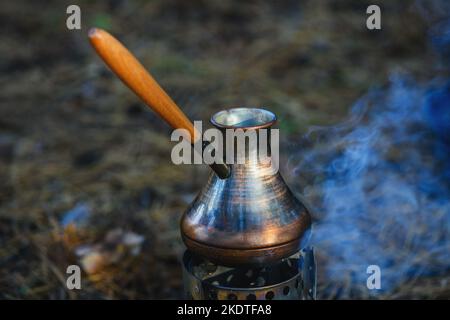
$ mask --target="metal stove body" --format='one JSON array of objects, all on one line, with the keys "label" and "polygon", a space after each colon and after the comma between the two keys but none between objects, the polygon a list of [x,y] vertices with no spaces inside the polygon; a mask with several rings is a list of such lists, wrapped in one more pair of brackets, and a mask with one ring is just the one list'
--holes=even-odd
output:
[{"label": "metal stove body", "polygon": [[183,273],[185,293],[186,298],[198,300],[314,300],[316,296],[316,269],[313,248],[308,248],[300,251],[296,254],[272,264],[263,266],[253,266],[227,267],[218,265],[200,257],[193,255],[188,249],[183,256]]}]

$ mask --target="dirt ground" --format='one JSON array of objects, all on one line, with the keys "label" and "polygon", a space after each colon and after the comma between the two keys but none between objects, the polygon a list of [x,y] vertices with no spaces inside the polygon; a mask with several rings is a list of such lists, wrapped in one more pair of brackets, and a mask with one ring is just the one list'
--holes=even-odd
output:
[{"label": "dirt ground", "polygon": [[[436,72],[430,68],[436,56],[427,48],[429,23],[414,10],[412,1],[380,1],[383,12],[383,30],[370,32],[365,26],[365,10],[372,1],[288,1],[283,5],[252,1],[131,1],[109,0],[94,4],[90,1],[76,1],[82,12],[82,30],[68,31],[65,25],[67,1],[6,1],[0,8],[0,186],[0,298],[67,299],[93,298],[106,299],[173,299],[183,297],[180,258],[184,249],[179,235],[178,222],[185,208],[205,181],[208,171],[204,166],[174,166],[170,160],[170,128],[141,103],[105,66],[88,44],[87,31],[92,25],[105,28],[120,39],[136,55],[191,119],[207,121],[213,113],[230,106],[263,106],[278,114],[281,137],[282,166],[292,148],[290,144],[307,131],[309,126],[334,124],[345,118],[349,107],[372,86],[383,86],[392,70],[405,70],[418,79],[430,77]],[[83,272],[82,290],[66,290],[66,266],[83,261],[76,249],[83,245],[109,242],[108,235],[113,245],[108,248],[113,263],[98,267],[96,272]],[[406,288],[394,297],[410,298],[443,296],[440,279],[423,279],[419,291]],[[88,218],[66,226],[63,219],[74,209]],[[320,295],[329,280],[319,276],[318,295],[324,298],[359,298],[356,296]],[[132,253],[124,235],[131,236],[140,251]],[[101,263],[94,256],[83,265]]]}]

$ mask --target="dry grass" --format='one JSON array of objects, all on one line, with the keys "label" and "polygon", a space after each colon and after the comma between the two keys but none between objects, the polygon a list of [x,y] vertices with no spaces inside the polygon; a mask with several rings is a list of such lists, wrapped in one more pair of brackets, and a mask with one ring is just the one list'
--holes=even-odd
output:
[{"label": "dry grass", "polygon": [[[372,85],[383,83],[392,67],[405,68],[418,77],[427,77],[433,56],[426,50],[425,25],[414,12],[386,1],[386,32],[370,34],[364,27],[365,3],[360,1],[291,1],[285,6],[236,1],[132,1],[108,1],[94,5],[89,1],[81,1],[83,30],[70,32],[65,27],[65,3],[60,1],[46,2],[45,11],[37,4],[12,1],[1,5],[0,64],[0,223],[0,298],[68,299],[89,298],[180,298],[182,293],[179,260],[183,248],[178,232],[178,221],[184,209],[205,180],[207,167],[173,166],[170,161],[169,129],[139,102],[105,67],[88,46],[86,35],[89,26],[105,27],[120,38],[143,62],[192,119],[207,120],[212,113],[227,106],[244,105],[265,105],[279,115],[283,146],[294,140],[311,125],[334,123],[344,117],[349,106]],[[64,286],[66,265],[79,262],[74,250],[78,244],[101,243],[108,232],[118,227],[145,236],[145,241],[138,257],[126,257],[92,275],[83,274],[83,290],[70,292]],[[448,297],[448,279],[417,279],[383,298]],[[61,217],[78,203],[86,203],[92,208],[88,224],[77,228],[61,228]],[[330,279],[319,277],[319,294]],[[345,297],[362,297],[348,293]]]}]

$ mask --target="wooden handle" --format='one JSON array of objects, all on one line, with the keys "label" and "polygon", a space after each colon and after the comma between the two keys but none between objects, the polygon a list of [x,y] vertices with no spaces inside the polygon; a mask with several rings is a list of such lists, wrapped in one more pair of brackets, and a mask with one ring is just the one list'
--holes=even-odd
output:
[{"label": "wooden handle", "polygon": [[93,28],[89,30],[89,36],[90,42],[99,55],[115,74],[152,109],[174,129],[182,128],[188,130],[191,138],[191,142],[194,143],[194,137],[199,140],[200,136],[196,131],[192,123],[168,95],[145,69],[142,65],[119,41],[106,31],[98,28]]},{"label": "wooden handle", "polygon": [[[171,126],[175,129],[186,129],[190,135],[191,143],[195,143],[201,136],[194,127],[192,123],[180,109],[139,62],[120,42],[107,32],[101,29],[94,28],[89,31],[89,38],[92,45],[100,56],[116,75],[152,109]],[[229,166],[225,164],[214,164],[210,166],[217,174],[222,179],[229,177],[231,170]]]}]

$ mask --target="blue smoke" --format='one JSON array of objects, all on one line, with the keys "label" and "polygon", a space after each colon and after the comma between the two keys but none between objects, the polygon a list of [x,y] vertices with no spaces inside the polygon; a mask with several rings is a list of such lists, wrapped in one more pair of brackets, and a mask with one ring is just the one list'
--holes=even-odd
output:
[{"label": "blue smoke", "polygon": [[381,269],[381,292],[389,291],[411,278],[443,274],[450,271],[450,82],[438,78],[426,84],[418,84],[407,76],[394,73],[387,89],[374,89],[354,105],[348,121],[335,127],[312,129],[307,138],[313,141],[314,148],[302,150],[289,161],[297,161],[295,171],[301,184],[308,186],[303,193],[316,205],[313,209],[318,220],[313,231],[312,243],[320,254],[326,258],[325,272],[328,280],[337,286],[347,285],[347,289],[368,291],[366,287],[367,274],[366,270],[369,265],[378,265]]},{"label": "blue smoke", "polygon": [[[318,267],[324,284],[322,295],[347,298],[352,296],[367,297],[374,294],[390,293],[403,284],[421,277],[450,275],[450,79],[441,76],[421,84],[406,74],[393,73],[386,88],[374,88],[353,105],[348,120],[333,127],[313,128],[308,133],[301,149],[291,157],[289,162],[294,166],[293,173],[300,187],[304,186],[303,193],[312,208],[316,221],[311,240],[322,260]],[[426,2],[418,1],[416,6],[426,20],[434,22],[429,30],[430,48],[437,53],[436,65],[429,67],[448,75],[450,60],[450,21],[447,1]],[[378,265],[381,269],[381,291],[371,291],[365,286],[368,276],[366,272],[368,265]]]}]

